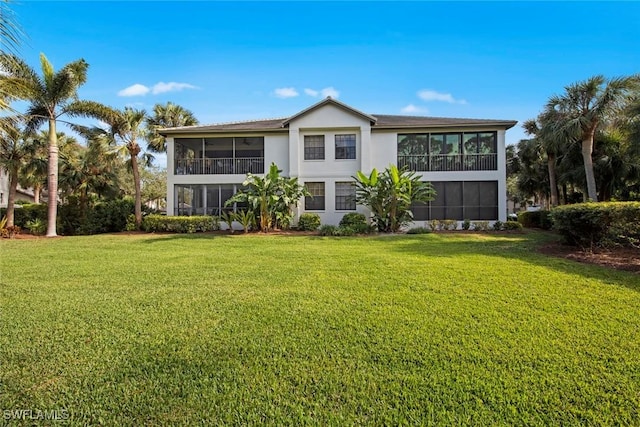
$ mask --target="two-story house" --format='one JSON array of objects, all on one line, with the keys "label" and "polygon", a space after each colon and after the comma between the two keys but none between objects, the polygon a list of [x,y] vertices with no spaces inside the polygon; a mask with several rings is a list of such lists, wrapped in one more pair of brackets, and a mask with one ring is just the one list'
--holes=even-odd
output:
[{"label": "two-story house", "polygon": [[286,176],[297,177],[313,196],[300,202],[297,213],[312,212],[319,214],[323,224],[337,224],[345,213],[356,211],[367,213],[366,208],[355,205],[353,179],[358,170],[368,173],[374,168],[381,170],[392,164],[415,171],[434,186],[438,196],[431,203],[415,205],[412,210],[416,222],[433,219],[505,221],[507,212],[505,153],[505,131],[515,125],[516,121],[366,114],[332,98],[327,98],[288,118],[163,129],[161,133],[167,138],[167,215],[219,214],[225,209],[225,201],[240,189],[247,173],[263,174],[273,161]]}]

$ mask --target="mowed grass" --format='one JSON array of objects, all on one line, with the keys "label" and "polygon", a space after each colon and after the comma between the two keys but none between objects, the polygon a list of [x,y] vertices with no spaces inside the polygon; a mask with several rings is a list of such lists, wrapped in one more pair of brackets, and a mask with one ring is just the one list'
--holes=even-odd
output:
[{"label": "mowed grass", "polygon": [[531,233],[510,235],[460,234],[334,238],[306,236],[118,235],[1,241],[0,334],[0,409],[67,410],[70,425],[194,425],[199,424],[270,425],[640,425],[640,276],[548,257],[534,251],[549,235]]}]

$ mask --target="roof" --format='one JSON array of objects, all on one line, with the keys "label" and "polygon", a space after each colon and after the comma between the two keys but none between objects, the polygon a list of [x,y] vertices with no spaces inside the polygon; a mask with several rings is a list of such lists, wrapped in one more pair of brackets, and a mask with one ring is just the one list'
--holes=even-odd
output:
[{"label": "roof", "polygon": [[367,120],[372,124],[372,130],[381,129],[439,128],[444,127],[502,127],[508,129],[516,125],[518,121],[508,120],[474,119],[468,118],[453,118],[375,114],[366,114],[332,98],[328,97],[323,100],[309,107],[290,117],[236,122],[207,125],[178,127],[161,129],[159,133],[165,136],[171,134],[204,133],[251,132],[281,132],[285,131],[290,122],[325,105],[330,104]]}]

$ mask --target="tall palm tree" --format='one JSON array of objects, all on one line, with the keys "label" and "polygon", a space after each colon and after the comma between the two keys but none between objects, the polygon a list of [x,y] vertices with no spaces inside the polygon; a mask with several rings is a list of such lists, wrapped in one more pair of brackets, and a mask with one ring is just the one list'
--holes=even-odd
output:
[{"label": "tall palm tree", "polygon": [[144,126],[147,119],[147,114],[145,110],[137,110],[126,106],[123,111],[113,110],[113,113],[107,122],[111,129],[111,133],[117,145],[117,151],[128,154],[130,165],[134,180],[135,192],[135,206],[134,210],[136,225],[139,228],[142,222],[141,197],[140,172],[139,169],[139,156],[142,151],[138,141],[147,135],[147,130]]},{"label": "tall palm tree", "polygon": [[166,152],[166,142],[164,137],[156,132],[162,128],[177,127],[198,125],[198,121],[191,111],[171,102],[164,105],[160,104],[156,104],[153,109],[153,115],[147,118],[148,136],[147,134],[148,145],[148,149],[156,153]]},{"label": "tall palm tree", "polygon": [[83,59],[69,63],[56,72],[44,54],[40,55],[42,76],[38,75],[26,62],[14,55],[3,53],[0,56],[0,64],[11,78],[19,81],[21,89],[19,97],[26,100],[30,103],[26,114],[31,129],[36,129],[45,122],[48,122],[48,216],[47,237],[53,237],[57,235],[56,229],[58,182],[58,148],[56,128],[56,123],[62,115],[70,117],[105,117],[106,107],[94,101],[78,100],[77,89],[86,82],[88,65]]},{"label": "tall palm tree", "polygon": [[561,119],[560,113],[554,109],[547,108],[544,112],[539,115],[536,119],[530,119],[524,122],[522,126],[527,134],[534,137],[534,141],[539,144],[542,151],[546,154],[547,160],[547,166],[549,177],[550,193],[550,203],[552,207],[559,205],[559,199],[557,179],[558,175],[556,169],[558,156],[562,154],[566,147],[570,142],[566,133],[556,132],[554,127]]},{"label": "tall palm tree", "polygon": [[604,120],[622,107],[640,76],[631,76],[608,79],[601,75],[597,75],[583,81],[566,86],[564,94],[551,97],[547,104],[547,109],[555,110],[561,115],[562,120],[556,123],[555,130],[558,135],[571,135],[580,140],[585,171],[588,196],[593,202],[598,200],[592,155],[594,147],[594,138],[599,127]]},{"label": "tall palm tree", "polygon": [[20,119],[13,117],[2,117],[0,120],[2,126],[0,126],[0,167],[7,171],[9,178],[9,190],[6,215],[7,217],[7,226],[14,226],[14,206],[20,170],[24,165],[28,163],[36,149],[36,145],[24,127],[24,123],[20,123]]},{"label": "tall palm tree", "polygon": [[[8,52],[15,53],[24,34],[21,28],[18,24],[14,13],[9,6],[10,0],[0,0],[0,53]],[[15,80],[3,76],[0,80],[0,111],[5,110],[11,110],[9,104],[11,99],[15,98],[15,94],[20,91],[20,87],[16,84]]]}]

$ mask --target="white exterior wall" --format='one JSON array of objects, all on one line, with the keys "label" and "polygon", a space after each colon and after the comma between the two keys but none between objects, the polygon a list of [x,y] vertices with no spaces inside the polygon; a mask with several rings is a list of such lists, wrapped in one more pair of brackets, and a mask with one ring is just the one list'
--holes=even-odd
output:
[{"label": "white exterior wall", "polygon": [[[333,105],[326,105],[321,108],[312,111],[290,122],[289,127],[291,176],[299,178],[300,183],[313,182],[325,182],[325,211],[308,211],[319,214],[322,224],[338,224],[345,213],[354,212],[366,213],[366,209],[358,205],[357,210],[337,211],[335,207],[335,182],[352,182],[358,170],[363,170],[370,167],[371,160],[371,125],[368,120],[358,115],[353,114]],[[305,135],[323,135],[325,144],[325,160],[304,160],[304,139]],[[335,135],[354,134],[356,141],[356,159],[335,159]],[[297,216],[304,212],[304,200],[301,200],[297,209]]]}]

